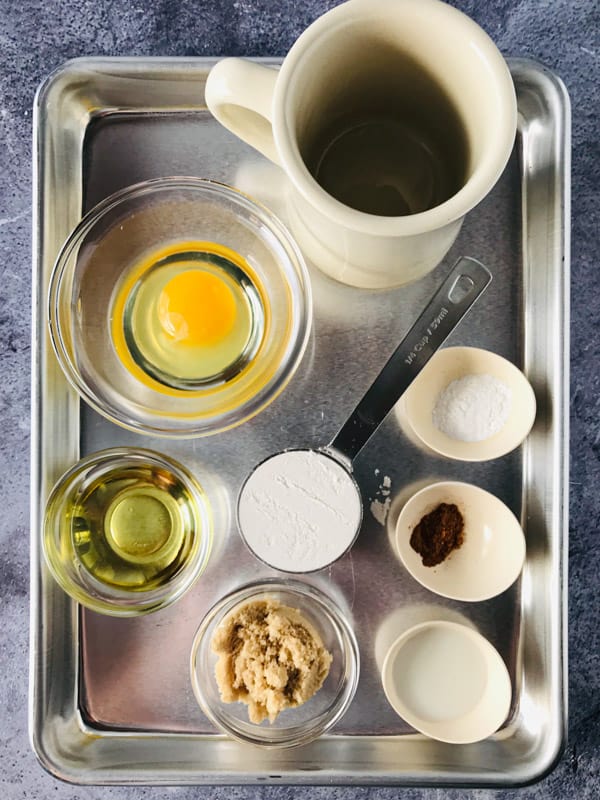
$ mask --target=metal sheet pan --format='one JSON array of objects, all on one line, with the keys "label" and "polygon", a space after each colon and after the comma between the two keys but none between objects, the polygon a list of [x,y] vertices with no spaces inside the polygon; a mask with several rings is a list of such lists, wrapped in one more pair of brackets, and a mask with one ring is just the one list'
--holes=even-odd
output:
[{"label": "metal sheet pan", "polygon": [[[218,784],[225,783],[512,785],[530,782],[549,770],[561,753],[566,729],[566,563],[568,434],[569,209],[570,101],[560,80],[538,64],[524,60],[511,61],[520,110],[518,144],[504,175],[487,199],[470,214],[450,255],[432,274],[411,286],[383,293],[362,291],[334,283],[309,265],[315,300],[314,333],[302,366],[285,393],[257,418],[225,434],[188,442],[149,439],[117,428],[83,405],[66,382],[50,348],[46,325],[46,296],[49,274],[61,243],[85,211],[114,190],[143,179],[184,173],[218,179],[246,190],[285,218],[285,182],[279,171],[211,119],[203,100],[203,87],[212,59],[83,59],[68,63],[42,84],[35,103],[35,139],[30,731],[33,747],[44,766],[63,779],[80,783]],[[202,615],[218,596],[250,579],[273,574],[247,554],[237,533],[231,511],[240,483],[254,464],[282,447],[328,442],[397,344],[458,254],[481,258],[495,275],[492,287],[447,343],[483,346],[505,356],[524,369],[536,392],[539,413],[531,436],[517,452],[485,464],[465,464],[431,458],[405,439],[393,412],[357,460],[354,470],[365,501],[364,525],[354,549],[332,568],[306,578],[337,598],[353,622],[361,647],[362,669],[358,692],[349,711],[332,732],[310,745],[289,751],[263,752],[218,735],[196,707],[188,679],[189,646]],[[189,594],[172,608],[140,619],[117,620],[81,610],[51,581],[40,552],[44,504],[53,483],[79,456],[115,444],[146,445],[171,454],[193,468],[209,488],[216,511],[217,545],[208,570]],[[512,711],[504,727],[490,739],[473,745],[443,745],[413,732],[389,707],[382,692],[377,664],[383,642],[402,616],[413,613],[422,616],[461,615],[488,637],[506,661],[513,683]],[[442,600],[416,584],[392,555],[389,539],[395,508],[411,488],[436,477],[471,481],[497,494],[521,519],[527,538],[527,560],[521,580],[498,598],[475,605]],[[392,508],[384,525],[380,524],[385,476],[391,481]]]}]

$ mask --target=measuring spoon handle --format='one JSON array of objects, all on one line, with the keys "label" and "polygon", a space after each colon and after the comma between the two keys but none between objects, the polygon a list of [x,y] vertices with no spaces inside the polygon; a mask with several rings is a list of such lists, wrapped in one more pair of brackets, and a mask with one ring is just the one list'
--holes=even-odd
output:
[{"label": "measuring spoon handle", "polygon": [[492,275],[485,266],[473,258],[463,257],[458,260],[449,274],[342,427],[326,449],[340,454],[352,462],[398,400],[432,356],[458,324],[492,280]]}]

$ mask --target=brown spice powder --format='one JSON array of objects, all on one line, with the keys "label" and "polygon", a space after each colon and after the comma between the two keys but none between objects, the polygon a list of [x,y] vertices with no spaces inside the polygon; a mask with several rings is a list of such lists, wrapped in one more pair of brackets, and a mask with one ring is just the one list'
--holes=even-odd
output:
[{"label": "brown spice powder", "polygon": [[424,566],[433,567],[443,562],[453,550],[460,548],[464,540],[464,519],[456,504],[441,503],[432,511],[421,519],[414,529],[410,539],[410,545],[421,557]]}]

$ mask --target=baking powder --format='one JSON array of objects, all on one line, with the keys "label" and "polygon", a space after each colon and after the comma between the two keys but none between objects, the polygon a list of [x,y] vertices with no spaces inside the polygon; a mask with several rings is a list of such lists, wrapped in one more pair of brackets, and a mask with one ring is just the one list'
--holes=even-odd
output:
[{"label": "baking powder", "polygon": [[478,442],[489,438],[499,432],[507,422],[511,407],[511,389],[505,384],[490,374],[471,374],[451,382],[440,394],[433,409],[432,420],[436,428],[451,438],[466,442]]},{"label": "baking powder", "polygon": [[259,465],[247,480],[241,492],[238,507],[238,519],[242,534],[249,547],[262,561],[279,570],[298,573],[321,569],[339,558],[353,542],[361,522],[362,506],[360,495],[355,483],[346,470],[331,457],[310,449],[281,452]]}]

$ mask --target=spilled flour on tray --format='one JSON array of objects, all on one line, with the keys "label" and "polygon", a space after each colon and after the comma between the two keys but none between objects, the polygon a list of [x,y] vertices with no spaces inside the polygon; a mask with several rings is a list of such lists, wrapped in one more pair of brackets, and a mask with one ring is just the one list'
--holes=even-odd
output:
[{"label": "spilled flour on tray", "polygon": [[[391,504],[391,478],[385,474],[376,492],[376,497],[370,502],[370,510],[372,515],[381,526],[385,525]],[[380,475],[380,469],[375,469],[375,476]]]}]

